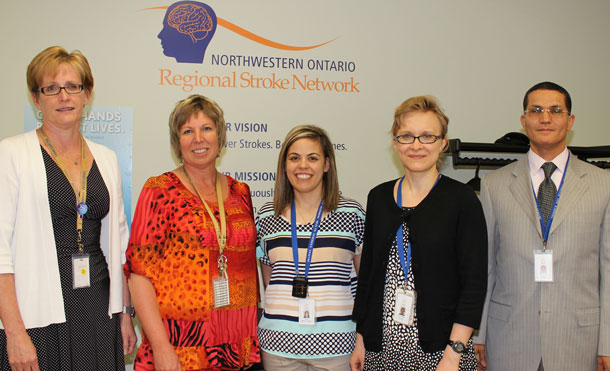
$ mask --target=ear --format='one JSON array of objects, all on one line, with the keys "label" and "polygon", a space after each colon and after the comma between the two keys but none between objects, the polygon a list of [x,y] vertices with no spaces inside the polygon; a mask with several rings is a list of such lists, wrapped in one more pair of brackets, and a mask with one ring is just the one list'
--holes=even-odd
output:
[{"label": "ear", "polygon": [[324,172],[328,172],[328,171],[330,167],[330,162],[328,157],[325,157],[325,159]]},{"label": "ear", "polygon": [[526,130],[525,120],[525,116],[523,115],[521,115],[520,119],[522,126],[523,129]]},{"label": "ear", "polygon": [[37,93],[31,93],[31,97],[33,102],[35,106],[38,110],[41,110],[39,101]]},{"label": "ear", "polygon": [[571,130],[575,120],[575,115],[570,115],[569,118],[568,124],[568,128],[569,132]]},{"label": "ear", "polygon": [[87,89],[85,89],[84,92],[85,93],[84,106],[86,106],[89,102],[91,95],[91,91]]}]

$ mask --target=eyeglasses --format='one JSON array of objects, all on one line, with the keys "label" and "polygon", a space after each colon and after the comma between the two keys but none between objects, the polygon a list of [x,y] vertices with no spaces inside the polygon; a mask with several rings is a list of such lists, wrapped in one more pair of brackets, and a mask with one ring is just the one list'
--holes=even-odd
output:
[{"label": "eyeglasses", "polygon": [[421,144],[431,144],[443,138],[443,136],[439,136],[430,134],[424,134],[419,136],[415,136],[408,134],[399,135],[393,137],[398,143],[403,144],[411,144],[415,142],[415,139],[418,139]]},{"label": "eyeglasses", "polygon": [[62,89],[66,91],[66,93],[71,94],[77,94],[84,90],[84,84],[68,84],[61,87],[60,86],[52,85],[40,88],[40,91],[43,95],[50,96],[58,95]]},{"label": "eyeglasses", "polygon": [[569,112],[558,106],[554,106],[546,109],[541,107],[536,106],[530,109],[526,109],[523,113],[532,117],[538,117],[543,116],[544,112],[548,112],[551,116],[557,117],[561,116],[566,113],[569,114]]}]

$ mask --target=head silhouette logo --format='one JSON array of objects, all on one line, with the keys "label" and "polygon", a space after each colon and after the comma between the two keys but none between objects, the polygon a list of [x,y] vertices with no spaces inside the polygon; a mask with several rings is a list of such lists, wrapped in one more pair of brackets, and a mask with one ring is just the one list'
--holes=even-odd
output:
[{"label": "head silhouette logo", "polygon": [[202,63],[204,58],[205,52],[215,32],[217,25],[217,20],[215,12],[206,4],[193,1],[181,1],[173,4],[167,9],[163,23],[163,28],[158,35],[163,48],[164,55],[175,58],[178,63]]},{"label": "head silhouette logo", "polygon": [[319,44],[304,46],[289,45],[273,41],[244,29],[222,18],[217,18],[212,8],[206,4],[194,1],[180,1],[168,6],[161,6],[143,9],[147,10],[156,10],[167,9],[163,23],[163,28],[158,35],[163,48],[164,55],[175,58],[178,63],[203,63],[205,52],[218,26],[220,26],[252,41],[274,49],[293,51],[301,51],[314,49],[330,43],[336,39],[329,40]]}]

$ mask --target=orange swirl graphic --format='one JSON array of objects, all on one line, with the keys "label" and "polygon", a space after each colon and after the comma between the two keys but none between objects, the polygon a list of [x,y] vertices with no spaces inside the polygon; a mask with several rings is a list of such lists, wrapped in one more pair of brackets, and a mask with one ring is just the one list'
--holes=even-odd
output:
[{"label": "orange swirl graphic", "polygon": [[[283,50],[299,51],[308,50],[320,47],[330,43],[336,40],[336,38],[320,44],[309,46],[294,46],[278,43],[262,37],[257,35],[242,28],[230,22],[219,17],[217,17],[217,24],[244,37],[261,44],[273,48]],[[168,6],[161,6],[157,7],[146,8],[142,10],[151,10],[168,9]]]}]

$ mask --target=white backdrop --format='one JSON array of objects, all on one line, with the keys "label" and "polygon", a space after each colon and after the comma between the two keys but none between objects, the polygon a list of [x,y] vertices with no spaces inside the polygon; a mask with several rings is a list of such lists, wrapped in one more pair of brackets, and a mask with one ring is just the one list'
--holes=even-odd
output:
[{"label": "white backdrop", "polygon": [[[24,105],[30,103],[25,80],[26,67],[34,55],[49,45],[60,45],[69,50],[80,49],[90,61],[95,79],[93,106],[125,106],[133,108],[133,207],[146,178],[177,167],[170,151],[167,120],[175,102],[194,92],[208,96],[220,103],[232,128],[227,137],[237,145],[227,149],[219,163],[219,169],[230,174],[252,172],[247,176],[275,176],[277,152],[275,145],[296,124],[314,123],[325,128],[342,150],[336,152],[342,192],[364,203],[370,187],[399,175],[400,170],[392,154],[389,132],[395,107],[410,95],[436,94],[450,119],[449,136],[471,142],[492,142],[507,132],[521,130],[519,118],[523,93],[535,83],[549,79],[566,87],[573,98],[576,121],[569,145],[585,146],[610,144],[606,120],[610,98],[610,2],[605,0],[501,1],[478,0],[336,1],[208,1],[216,16],[268,40],[294,46],[316,45],[334,39],[324,46],[304,51],[280,50],[255,42],[219,25],[207,49],[203,63],[181,63],[164,55],[159,35],[166,10],[149,8],[170,6],[173,2],[135,0],[79,1],[59,0],[51,2],[37,0],[25,2],[0,2],[0,32],[3,42],[2,54],[3,88],[0,93],[0,108],[3,115],[0,139],[23,132]],[[179,86],[171,86],[161,76],[169,70],[174,75],[225,75],[248,73],[257,77],[309,78],[330,81],[355,81],[359,92],[346,93],[297,89],[271,89],[244,87],[225,87],[196,87],[188,93]],[[212,54],[218,57],[233,55],[353,62],[354,72],[301,69],[212,65]],[[248,181],[255,193],[254,202],[257,207],[270,198],[258,197],[273,188],[273,181]],[[240,140],[270,142],[272,149],[240,149]],[[236,132],[239,123],[260,123],[266,132]],[[466,182],[474,172],[454,170],[449,164],[442,171]]]}]

